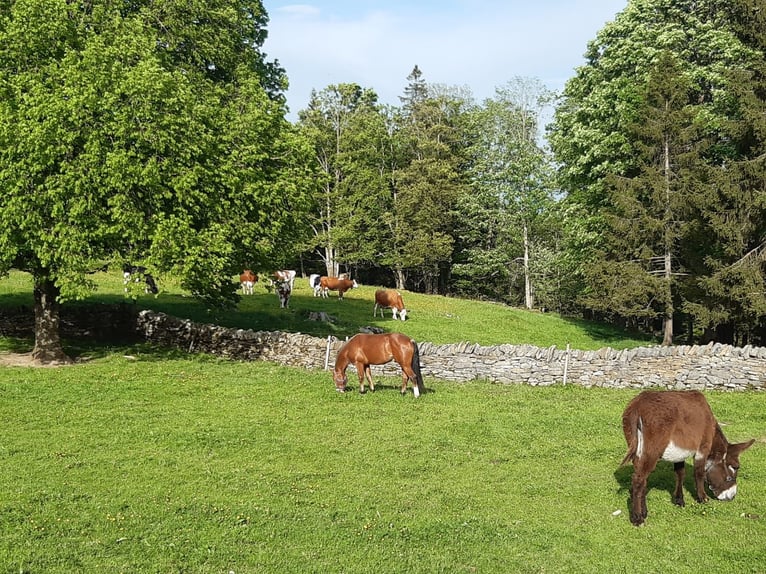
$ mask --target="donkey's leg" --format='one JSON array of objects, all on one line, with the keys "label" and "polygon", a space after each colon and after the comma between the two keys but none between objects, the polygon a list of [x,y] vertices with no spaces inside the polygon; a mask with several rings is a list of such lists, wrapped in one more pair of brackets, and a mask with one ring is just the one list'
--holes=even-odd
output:
[{"label": "donkey's leg", "polygon": [[674,504],[684,508],[685,504],[683,490],[683,486],[685,474],[685,461],[682,461],[674,463],[674,468],[676,476],[676,482],[674,494]]},{"label": "donkey's leg", "polygon": [[648,476],[654,469],[660,456],[654,457],[650,457],[645,452],[643,457],[634,460],[634,471],[631,484],[631,502],[630,519],[633,524],[637,526],[641,525],[646,519],[648,512],[646,502]]},{"label": "donkey's leg", "polygon": [[696,502],[703,503],[707,502],[708,498],[704,490],[705,470],[706,459],[704,457],[698,458],[695,455],[694,464],[694,475],[696,490]]}]

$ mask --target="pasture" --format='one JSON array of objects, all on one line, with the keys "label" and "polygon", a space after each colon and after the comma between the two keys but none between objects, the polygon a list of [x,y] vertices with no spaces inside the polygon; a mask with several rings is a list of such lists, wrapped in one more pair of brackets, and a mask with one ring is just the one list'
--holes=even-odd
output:
[{"label": "pasture", "polygon": [[617,467],[626,450],[620,428],[620,413],[635,392],[562,386],[543,388],[425,381],[428,392],[419,398],[399,396],[397,378],[381,381],[375,394],[335,393],[330,374],[275,366],[135,353],[135,360],[117,353],[79,366],[52,369],[5,368],[0,379],[0,466],[0,530],[0,572],[60,573],[81,572],[306,573],[453,572],[761,572],[766,528],[766,394],[708,394],[711,405],[732,441],[756,436],[760,441],[743,455],[737,499],[700,505],[691,500],[693,481],[687,472],[688,506],[683,510],[670,503],[675,478],[670,463],[662,463],[650,478],[648,524],[638,529],[628,521],[627,496],[631,467]]},{"label": "pasture", "polygon": [[[671,463],[661,462],[649,479],[647,523],[638,529],[629,523],[627,500],[632,468],[618,466],[626,451],[619,417],[635,391],[565,386],[542,387],[425,381],[426,392],[419,398],[399,396],[399,378],[376,378],[376,393],[335,393],[330,372],[312,372],[265,363],[238,363],[144,347],[77,346],[82,363],[58,368],[0,367],[0,573],[141,572],[240,573],[519,572],[761,572],[766,525],[766,393],[705,393],[729,440],[758,440],[742,457],[737,496],[732,502],[694,503],[691,464],[687,461],[687,506],[679,509],[670,502],[675,479]],[[137,303],[181,316],[242,326],[307,325],[307,311],[315,308],[340,317],[333,328],[340,334],[356,325],[380,325],[435,342],[470,340],[491,344],[505,333],[505,341],[563,345],[579,336],[585,349],[599,344],[598,327],[494,305],[404,293],[413,318],[404,323],[372,318],[372,286],[350,290],[345,301],[315,299],[300,279],[287,311],[259,284],[237,311],[211,316],[178,291],[139,298]],[[28,300],[23,273],[0,280],[0,306]],[[94,301],[121,300],[122,282],[109,275],[98,279],[103,288]],[[566,335],[553,332],[553,326],[571,325]],[[0,339],[8,349],[27,343]],[[602,336],[627,345],[617,332]]]},{"label": "pasture", "polygon": [[[338,301],[337,293],[332,292],[328,298],[314,297],[306,278],[297,277],[288,309],[280,309],[276,293],[267,291],[262,280],[255,284],[253,295],[243,296],[237,308],[229,311],[207,311],[176,284],[164,277],[158,277],[159,296],[140,294],[135,303],[138,308],[148,308],[196,321],[256,330],[279,330],[305,333],[321,337],[332,335],[342,338],[357,333],[360,326],[372,326],[405,333],[418,340],[441,344],[465,341],[487,345],[506,343],[565,348],[568,343],[576,349],[597,349],[608,346],[619,349],[654,343],[645,339],[598,323],[563,317],[553,313],[529,312],[496,304],[402,291],[404,303],[408,310],[408,321],[393,321],[391,310],[386,310],[384,319],[373,317],[375,286],[362,285],[346,292],[343,301]],[[32,278],[27,274],[13,271],[9,277],[0,278],[0,307],[25,304],[32,306]],[[99,288],[86,302],[125,303],[121,272],[95,273],[92,277]],[[310,320],[311,312],[325,313],[332,318],[332,322]]]}]

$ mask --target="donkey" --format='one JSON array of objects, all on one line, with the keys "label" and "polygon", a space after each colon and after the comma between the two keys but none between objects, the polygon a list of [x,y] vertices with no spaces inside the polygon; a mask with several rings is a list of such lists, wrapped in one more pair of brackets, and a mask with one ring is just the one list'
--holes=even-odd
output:
[{"label": "donkey", "polygon": [[679,506],[684,507],[683,487],[685,472],[685,460],[694,455],[694,474],[697,502],[707,502],[704,486],[705,481],[716,499],[728,501],[734,499],[737,489],[736,482],[740,454],[754,443],[754,439],[744,443],[730,444],[723,434],[703,394],[697,391],[644,391],[635,397],[625,409],[622,420],[623,430],[628,447],[628,451],[621,464],[632,463],[634,467],[631,485],[630,520],[637,527],[645,521],[647,514],[646,498],[648,477],[660,459],[673,462],[676,478],[673,502]]}]

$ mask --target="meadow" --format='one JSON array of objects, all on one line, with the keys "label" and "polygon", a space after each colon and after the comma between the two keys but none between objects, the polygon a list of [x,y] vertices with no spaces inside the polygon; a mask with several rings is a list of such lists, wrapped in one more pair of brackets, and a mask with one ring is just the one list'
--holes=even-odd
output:
[{"label": "meadow", "polygon": [[[742,457],[738,495],[733,502],[694,503],[690,467],[687,463],[687,507],[679,508],[670,503],[674,479],[671,464],[661,463],[650,479],[648,524],[636,529],[628,520],[627,498],[632,468],[618,466],[625,452],[619,417],[635,391],[558,385],[549,387],[451,383],[426,379],[427,394],[399,396],[396,379],[381,378],[375,394],[335,393],[329,374],[262,363],[231,362],[204,356],[189,356],[140,345],[106,346],[71,343],[82,361],[74,366],[52,368],[4,367],[0,374],[0,573],[140,572],[241,573],[520,572],[762,572],[766,514],[766,393],[706,393],[729,440],[759,439]],[[438,316],[483,317],[488,342],[508,319],[504,307],[453,301],[464,310],[433,311],[434,331],[444,337]],[[301,305],[350,310],[359,295],[359,314],[370,325],[372,311],[359,288],[345,301],[311,301],[310,292]],[[28,296],[9,282],[19,277],[0,280],[0,305]],[[398,327],[424,330],[427,310],[414,305],[413,318]],[[304,321],[299,297],[293,298],[296,321]],[[557,317],[527,312],[529,322]],[[151,307],[164,301],[162,296],[137,302]],[[263,305],[276,305],[276,295],[264,294]],[[473,337],[452,326],[457,341]],[[355,319],[338,311],[340,326]],[[254,295],[250,315],[260,315]],[[193,304],[176,294],[178,306]],[[556,333],[548,333],[554,344],[561,344]]]}]

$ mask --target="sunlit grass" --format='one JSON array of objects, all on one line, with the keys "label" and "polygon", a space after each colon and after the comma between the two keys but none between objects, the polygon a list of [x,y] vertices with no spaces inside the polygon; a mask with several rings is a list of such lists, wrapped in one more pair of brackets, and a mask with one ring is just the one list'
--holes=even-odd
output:
[{"label": "sunlit grass", "polygon": [[256,363],[225,362],[203,357],[176,359],[139,348],[128,348],[86,364],[52,369],[5,368],[0,379],[0,532],[0,572],[60,573],[83,572],[305,573],[456,572],[617,572],[760,571],[766,525],[766,451],[762,443],[766,419],[766,394],[709,393],[709,401],[733,441],[754,437],[762,440],[742,456],[739,494],[733,502],[698,505],[690,498],[685,510],[671,505],[672,467],[664,462],[650,480],[649,517],[644,528],[631,527],[627,517],[627,489],[632,468],[618,468],[625,449],[619,415],[634,391],[555,386],[543,388],[425,381],[429,391],[418,399],[399,396],[396,379],[383,379],[376,394],[335,393],[329,374]]},{"label": "sunlit grass", "polygon": [[[403,298],[408,311],[408,321],[394,321],[387,309],[384,319],[373,317],[374,291],[379,287],[363,285],[346,293],[343,301],[339,301],[336,293],[332,292],[329,298],[315,298],[306,278],[297,278],[288,309],[280,309],[276,294],[267,290],[263,281],[256,284],[254,295],[243,297],[237,309],[230,311],[208,311],[170,280],[162,277],[159,281],[161,292],[158,296],[140,295],[135,303],[138,308],[148,308],[197,321],[257,330],[301,332],[321,337],[329,335],[344,337],[354,335],[361,326],[372,326],[405,333],[420,341],[441,344],[465,341],[484,345],[505,344],[528,344],[544,347],[552,346],[591,350],[608,346],[619,349],[651,344],[645,339],[601,324],[562,317],[557,314],[533,312],[490,303],[403,291]],[[31,281],[27,274],[12,272],[9,277],[0,279],[0,307],[15,304],[32,304]],[[100,288],[86,302],[131,302],[124,296],[121,272],[98,273],[93,276]],[[309,320],[312,312],[323,312],[334,318],[331,323]]]}]

